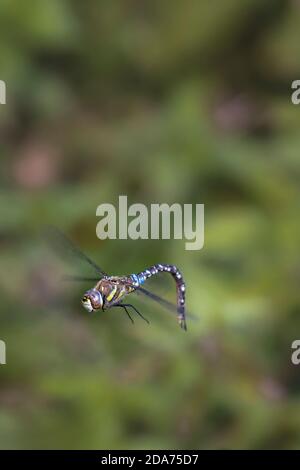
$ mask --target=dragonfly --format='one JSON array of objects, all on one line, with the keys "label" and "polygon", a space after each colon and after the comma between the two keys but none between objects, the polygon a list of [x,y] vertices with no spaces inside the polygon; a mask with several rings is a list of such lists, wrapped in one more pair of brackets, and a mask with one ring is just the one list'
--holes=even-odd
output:
[{"label": "dragonfly", "polygon": [[[144,320],[149,323],[148,319],[144,317],[138,309],[130,303],[124,302],[128,295],[135,292],[149,298],[171,311],[177,313],[177,318],[179,325],[183,330],[187,331],[185,305],[185,283],[182,274],[176,266],[171,264],[155,264],[138,273],[121,276],[110,276],[106,272],[78,247],[63,233],[55,227],[48,227],[47,231],[51,242],[55,241],[57,247],[57,242],[63,248],[92,267],[95,273],[95,277],[88,277],[69,275],[64,277],[66,280],[96,282],[93,286],[84,293],[81,299],[81,304],[88,312],[103,311],[113,308],[122,308],[126,313],[133,324],[134,322],[129,312],[129,308],[133,310]],[[177,297],[177,301],[176,305],[150,291],[143,286],[146,281],[160,273],[169,273],[175,281]]]}]

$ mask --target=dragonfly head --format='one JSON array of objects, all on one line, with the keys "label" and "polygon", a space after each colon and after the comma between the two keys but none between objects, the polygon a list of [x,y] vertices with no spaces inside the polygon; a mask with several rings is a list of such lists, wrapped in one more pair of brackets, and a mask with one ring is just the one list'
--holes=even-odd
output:
[{"label": "dragonfly head", "polygon": [[84,307],[88,312],[92,312],[95,310],[102,308],[103,304],[103,299],[101,293],[96,289],[94,288],[87,291],[82,298],[81,302]]}]

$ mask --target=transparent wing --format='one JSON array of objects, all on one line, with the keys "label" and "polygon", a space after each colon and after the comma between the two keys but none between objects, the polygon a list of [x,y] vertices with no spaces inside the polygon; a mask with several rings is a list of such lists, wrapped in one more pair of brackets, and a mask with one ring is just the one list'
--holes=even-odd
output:
[{"label": "transparent wing", "polygon": [[[143,294],[150,298],[173,313],[177,315],[177,306],[171,302],[157,295],[142,287],[138,287],[135,292],[139,294]],[[195,319],[196,317],[190,313],[185,314],[188,318],[192,318]]]},{"label": "transparent wing", "polygon": [[75,256],[90,265],[97,273],[101,277],[107,276],[106,272],[92,260],[76,246],[73,243],[70,239],[57,228],[52,226],[48,226],[45,231],[45,237],[50,245],[59,253],[66,254],[68,253]]},{"label": "transparent wing", "polygon": [[64,275],[62,279],[63,281],[67,281],[84,282],[97,282],[99,281],[99,277],[88,277],[73,275]]}]

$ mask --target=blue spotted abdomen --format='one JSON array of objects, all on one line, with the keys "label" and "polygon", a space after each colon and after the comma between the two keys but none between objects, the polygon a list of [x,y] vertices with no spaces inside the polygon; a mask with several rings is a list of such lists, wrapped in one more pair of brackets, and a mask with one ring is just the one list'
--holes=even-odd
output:
[{"label": "blue spotted abdomen", "polygon": [[157,264],[137,274],[130,275],[134,285],[137,287],[141,286],[146,280],[155,275],[161,272],[166,272],[172,275],[176,283],[177,297],[177,308],[178,320],[181,327],[186,330],[185,311],[185,283],[183,279],[182,275],[178,268],[174,265],[164,264]]}]

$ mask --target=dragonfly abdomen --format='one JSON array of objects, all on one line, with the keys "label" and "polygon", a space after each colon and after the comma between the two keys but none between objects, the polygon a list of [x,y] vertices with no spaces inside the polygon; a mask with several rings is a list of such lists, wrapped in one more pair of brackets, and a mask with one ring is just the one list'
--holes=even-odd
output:
[{"label": "dragonfly abdomen", "polygon": [[174,265],[164,264],[156,264],[141,272],[137,274],[132,274],[131,277],[133,284],[136,288],[141,286],[146,280],[155,275],[161,272],[166,272],[172,275],[176,283],[177,297],[177,309],[178,321],[181,327],[186,330],[185,311],[185,283],[182,275],[178,268]]}]

